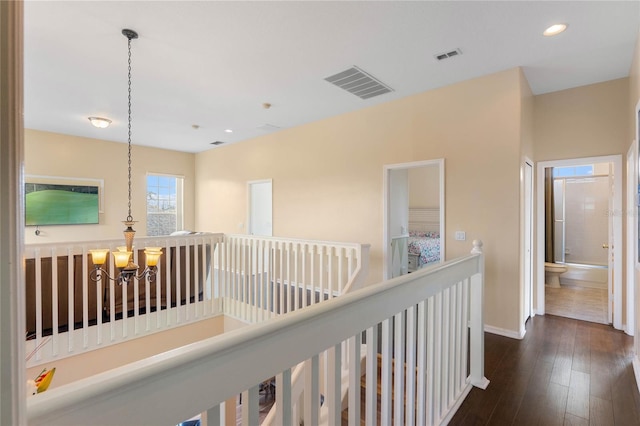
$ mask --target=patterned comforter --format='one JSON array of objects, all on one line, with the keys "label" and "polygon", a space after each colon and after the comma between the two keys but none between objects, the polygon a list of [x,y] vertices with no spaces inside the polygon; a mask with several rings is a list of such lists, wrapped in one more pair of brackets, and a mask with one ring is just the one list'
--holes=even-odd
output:
[{"label": "patterned comforter", "polygon": [[408,243],[408,253],[419,255],[418,267],[424,266],[424,265],[440,261],[440,237],[438,232],[421,232],[411,231]]}]

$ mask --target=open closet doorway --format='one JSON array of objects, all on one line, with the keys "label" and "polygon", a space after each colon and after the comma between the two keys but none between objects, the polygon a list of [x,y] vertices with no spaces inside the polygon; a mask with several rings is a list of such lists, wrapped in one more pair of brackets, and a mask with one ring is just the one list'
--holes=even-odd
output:
[{"label": "open closet doorway", "polygon": [[248,227],[248,234],[260,236],[273,236],[272,221],[272,179],[267,180],[253,181],[248,182],[248,217],[247,221]]},{"label": "open closet doorway", "polygon": [[576,159],[539,162],[537,172],[537,313],[546,313],[607,324],[612,323],[616,329],[622,329],[622,156],[604,156]]},{"label": "open closet doorway", "polygon": [[413,272],[422,268],[443,262],[445,250],[444,225],[445,212],[444,193],[444,159],[439,159],[384,166],[384,197],[383,218],[384,234],[383,239],[384,254],[383,280]]}]

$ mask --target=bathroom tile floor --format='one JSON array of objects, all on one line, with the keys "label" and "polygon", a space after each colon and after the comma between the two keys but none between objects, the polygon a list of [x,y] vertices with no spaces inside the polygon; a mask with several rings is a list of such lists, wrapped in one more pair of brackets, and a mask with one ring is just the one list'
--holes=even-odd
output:
[{"label": "bathroom tile floor", "polygon": [[545,287],[545,312],[549,314],[604,324],[608,324],[607,311],[607,290],[574,286],[562,285],[561,288]]}]

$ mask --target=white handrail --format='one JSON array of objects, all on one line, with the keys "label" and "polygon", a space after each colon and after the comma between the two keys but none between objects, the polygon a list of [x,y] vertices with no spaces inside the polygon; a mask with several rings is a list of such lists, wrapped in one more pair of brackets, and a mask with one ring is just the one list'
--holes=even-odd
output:
[{"label": "white handrail", "polygon": [[[473,254],[444,264],[364,288],[338,298],[284,315],[256,325],[208,339],[134,363],[34,396],[27,401],[27,418],[31,425],[85,424],[102,425],[123,424],[142,424],[173,425],[200,412],[219,412],[217,405],[247,389],[252,396],[246,404],[256,404],[257,387],[259,383],[305,360],[316,370],[307,376],[317,385],[317,354],[348,339],[357,343],[362,332],[390,320],[418,304],[418,318],[427,318],[418,328],[435,326],[428,319],[438,314],[438,307],[456,325],[448,330],[460,338],[453,343],[466,342],[467,318],[469,323],[472,345],[477,345],[483,340],[482,307],[481,303],[483,254]],[[467,351],[460,350],[457,357],[443,368],[430,359],[425,371],[442,371],[441,387],[448,390],[426,424],[441,423],[471,388],[466,372]],[[478,387],[487,384],[483,370],[483,351],[473,347],[470,377]],[[319,400],[310,397],[308,413],[318,414]],[[476,309],[468,318],[465,313],[468,305]],[[471,299],[458,298],[457,293],[468,294]],[[250,405],[247,410],[254,415],[257,409]],[[351,344],[349,349],[359,351],[359,345]],[[429,346],[425,352],[433,351],[435,347]],[[355,389],[356,383],[350,383],[350,389]],[[348,407],[358,412],[361,407]],[[418,354],[425,354],[424,350],[418,348]],[[453,374],[451,380],[444,372]],[[449,398],[449,393],[455,396],[454,401]],[[448,306],[443,300],[452,301]],[[391,364],[391,359],[382,360]]]},{"label": "white handrail", "polygon": [[[31,367],[182,325],[210,318],[222,314],[233,316],[248,323],[266,320],[274,316],[340,295],[363,284],[368,268],[368,245],[361,244],[238,235],[200,233],[170,237],[140,237],[136,239],[135,261],[140,264],[143,258],[137,259],[139,248],[146,246],[161,246],[165,250],[153,282],[145,280],[121,286],[107,280],[94,282],[87,278],[92,267],[88,249],[107,247],[112,250],[122,243],[122,239],[27,245],[24,252],[27,275],[27,325],[30,336],[26,343],[26,353],[35,353],[26,364]],[[109,262],[108,273],[113,276],[115,272],[113,262]],[[50,342],[42,344],[50,334]]]}]

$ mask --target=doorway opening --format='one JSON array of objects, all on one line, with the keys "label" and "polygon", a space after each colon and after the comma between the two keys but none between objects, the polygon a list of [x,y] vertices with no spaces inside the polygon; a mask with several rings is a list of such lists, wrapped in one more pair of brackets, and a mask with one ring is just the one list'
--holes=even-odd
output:
[{"label": "doorway opening", "polygon": [[265,180],[253,181],[248,182],[248,217],[247,221],[248,227],[247,231],[249,235],[264,236],[273,236],[273,220],[272,183],[272,179]]},{"label": "doorway opening", "polygon": [[416,271],[423,268],[443,262],[445,250],[444,217],[444,159],[439,159],[384,166],[384,208],[383,213],[384,233],[383,240],[384,254],[383,279],[388,279]]},{"label": "doorway opening", "polygon": [[538,201],[537,266],[537,280],[538,312],[607,324],[613,323],[615,328],[621,328],[622,310],[621,250],[622,228],[620,216],[612,213],[621,211],[622,201],[622,174],[621,155],[545,162],[538,163],[537,197]]}]

